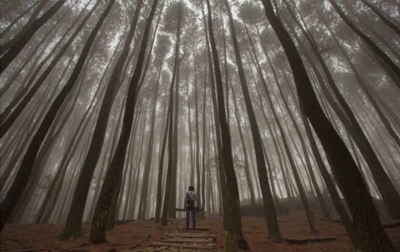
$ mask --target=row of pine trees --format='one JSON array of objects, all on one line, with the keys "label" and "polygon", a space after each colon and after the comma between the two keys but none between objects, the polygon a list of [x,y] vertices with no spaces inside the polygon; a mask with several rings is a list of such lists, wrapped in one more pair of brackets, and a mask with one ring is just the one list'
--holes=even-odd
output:
[{"label": "row of pine trees", "polygon": [[314,223],[314,209],[321,210],[327,222],[335,209],[347,231],[355,248],[364,251],[396,251],[381,224],[376,206],[379,200],[392,219],[400,219],[400,102],[400,33],[398,15],[394,10],[398,0],[377,1],[369,0],[348,1],[285,0],[239,1],[217,0],[177,1],[139,0],[135,1],[97,0],[78,1],[56,0],[25,1],[19,0],[0,3],[0,7],[4,12],[0,21],[0,82],[1,228],[13,221],[34,223],[49,222],[65,224],[59,239],[66,240],[82,233],[82,221],[91,220],[90,243],[106,242],[106,233],[119,220],[152,218],[166,226],[169,218],[177,218],[176,209],[183,205],[186,186],[194,185],[205,214],[222,213],[225,233],[225,251],[249,250],[249,246],[242,231],[241,204],[249,204],[253,210],[262,204],[268,228],[268,239],[282,243],[277,216],[287,211],[292,202],[299,201],[305,211],[311,233],[319,233]]}]

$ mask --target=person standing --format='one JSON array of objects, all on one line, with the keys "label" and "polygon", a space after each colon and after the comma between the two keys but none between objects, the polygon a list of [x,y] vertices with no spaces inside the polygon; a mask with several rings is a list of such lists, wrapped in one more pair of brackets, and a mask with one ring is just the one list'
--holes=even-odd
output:
[{"label": "person standing", "polygon": [[193,229],[196,229],[196,218],[197,200],[197,196],[194,190],[194,186],[189,186],[189,190],[186,193],[185,199],[186,219],[186,230],[190,229],[189,228],[190,216],[191,214],[193,225]]}]

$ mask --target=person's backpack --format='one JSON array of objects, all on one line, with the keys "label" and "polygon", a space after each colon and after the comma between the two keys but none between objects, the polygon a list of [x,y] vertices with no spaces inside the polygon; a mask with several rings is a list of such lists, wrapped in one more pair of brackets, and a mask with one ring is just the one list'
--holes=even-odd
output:
[{"label": "person's backpack", "polygon": [[187,193],[186,203],[188,207],[194,207],[195,203],[195,199],[191,197],[193,197],[192,195],[194,194],[191,194]]}]

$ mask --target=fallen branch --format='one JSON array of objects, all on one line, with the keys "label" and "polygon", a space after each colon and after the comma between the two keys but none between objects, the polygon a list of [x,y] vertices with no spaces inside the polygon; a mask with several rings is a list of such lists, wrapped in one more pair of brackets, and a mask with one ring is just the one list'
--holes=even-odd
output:
[{"label": "fallen branch", "polygon": [[324,237],[317,237],[299,238],[284,238],[284,239],[287,243],[294,244],[301,244],[314,243],[327,242],[332,241],[337,239],[337,237],[333,236],[328,236]]}]

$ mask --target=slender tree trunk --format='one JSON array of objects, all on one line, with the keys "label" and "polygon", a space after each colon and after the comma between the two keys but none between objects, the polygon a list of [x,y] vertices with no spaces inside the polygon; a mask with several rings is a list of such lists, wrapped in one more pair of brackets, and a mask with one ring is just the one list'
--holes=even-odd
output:
[{"label": "slender tree trunk", "polygon": [[333,202],[333,203],[348,234],[355,248],[358,249],[360,248],[360,239],[355,230],[342,202],[334,184],[324,163],[317,147],[316,141],[312,133],[311,128],[308,121],[307,122],[306,116],[304,110],[300,104],[300,110],[302,118],[308,138],[310,142],[311,147],[317,162],[318,166]]},{"label": "slender tree trunk", "polygon": [[79,177],[71,206],[68,216],[66,224],[59,238],[62,240],[67,240],[73,235],[81,232],[81,222],[88,192],[93,174],[95,168],[103,145],[106,128],[112,105],[119,86],[118,85],[123,67],[127,58],[131,42],[135,33],[137,21],[138,21],[141,7],[143,3],[143,0],[139,0],[137,3],[135,12],[125,44],[108,83],[104,98],[101,103],[100,110],[94,131],[92,139],[89,146],[88,153],[83,165],[81,173]]},{"label": "slender tree trunk", "polygon": [[111,1],[101,16],[92,32],[91,33],[84,47],[76,65],[69,79],[51,106],[32,140],[30,145],[23,158],[12,187],[10,189],[5,200],[1,205],[1,230],[2,230],[21,195],[23,188],[30,176],[33,164],[42,142],[55,118],[59,109],[70,92],[79,76],[92,44],[103,23],[115,1]]},{"label": "slender tree trunk", "polygon": [[[176,73],[176,86],[174,98],[174,106],[173,113],[174,111],[173,124],[173,150],[174,150],[172,158],[172,181],[178,181],[177,175],[178,175],[179,160],[178,159],[179,147],[181,146],[178,131],[180,119],[179,121],[179,100],[180,92],[179,94],[180,76],[180,65],[182,58],[181,58],[177,66]],[[176,218],[176,214],[175,207],[176,209],[177,187],[177,183],[171,183],[171,189],[169,197],[169,201],[168,218]]]},{"label": "slender tree trunk", "polygon": [[360,174],[355,163],[342,140],[324,114],[315,94],[303,63],[299,54],[295,46],[288,33],[274,12],[270,1],[266,0],[262,0],[267,18],[278,37],[284,49],[293,72],[299,98],[300,102],[304,108],[305,113],[310,121],[319,137],[338,180],[344,189],[343,193],[348,203],[353,216],[353,224],[357,232],[361,238],[363,251],[391,251],[395,252],[396,250],[384,230],[381,224],[375,208]]},{"label": "slender tree trunk", "polygon": [[177,183],[172,182],[177,180],[178,159],[179,147],[179,136],[178,132],[179,126],[179,102],[180,72],[180,64],[184,57],[180,57],[180,44],[182,29],[182,16],[184,15],[183,11],[183,3],[179,2],[179,15],[177,31],[177,38],[179,41],[175,56],[178,61],[175,65],[176,67],[175,71],[176,79],[176,84],[175,94],[173,98],[173,102],[174,109],[172,110],[173,114],[173,132],[172,139],[173,149],[172,156],[170,156],[172,160],[171,177],[170,191],[168,197],[168,218],[176,218],[176,214],[175,207],[176,209],[177,187]]},{"label": "slender tree trunk", "polygon": [[208,18],[208,30],[212,53],[213,59],[215,78],[216,76],[216,83],[218,101],[219,123],[216,127],[220,127],[222,139],[222,152],[224,163],[224,167],[227,183],[228,194],[227,201],[230,210],[224,214],[229,214],[231,225],[225,232],[224,239],[225,237],[225,251],[231,251],[233,252],[238,251],[238,248],[246,250],[249,250],[247,242],[244,238],[242,233],[241,226],[240,205],[239,200],[237,179],[235,174],[232,153],[230,129],[227,123],[227,116],[225,108],[223,89],[223,83],[220,68],[217,49],[213,32],[211,6],[209,0],[207,0]]},{"label": "slender tree trunk", "polygon": [[189,85],[188,76],[187,79],[187,96],[188,120],[188,124],[189,144],[189,159],[190,169],[189,167],[190,173],[190,185],[193,185],[194,187],[194,178],[195,170],[193,156],[193,145],[192,128],[191,117],[190,104]]},{"label": "slender tree trunk", "polygon": [[249,163],[248,156],[248,151],[246,147],[243,135],[242,127],[239,119],[240,117],[238,111],[238,107],[236,99],[236,97],[233,85],[231,82],[231,86],[233,97],[233,99],[235,111],[235,118],[238,129],[240,140],[242,144],[244,160],[244,166],[246,178],[247,183],[249,188],[250,194],[251,205],[254,209],[256,204],[255,202],[255,198],[254,187],[250,173]]},{"label": "slender tree trunk", "polygon": [[[218,98],[216,92],[215,81],[213,72],[214,72],[210,46],[209,41],[209,31],[206,20],[204,9],[202,4],[202,10],[207,52],[207,58],[211,91],[212,113],[213,114],[209,116],[214,120],[211,120],[211,126],[214,126],[213,131],[217,140],[217,148],[214,147],[215,153],[218,158],[218,162],[219,180],[221,190],[220,193],[221,205],[223,216],[223,225],[225,230],[228,230],[227,234],[229,239],[225,239],[225,243],[228,247],[232,246],[236,247],[236,245],[229,242],[233,241],[229,233],[234,231],[230,231],[237,227],[241,230],[241,224],[236,222],[241,220],[236,218],[231,217],[234,215],[229,207],[228,202],[230,192],[227,187],[228,185],[226,173],[225,169],[225,165],[223,153],[223,145],[221,127],[217,127],[220,125],[220,119],[218,107],[217,100]],[[203,169],[205,169],[207,164],[205,160],[205,151],[203,158]],[[236,230],[237,236],[240,236],[242,232]],[[234,240],[238,240],[238,246],[240,246],[240,238],[236,239]],[[205,78],[207,75],[207,69],[205,69]],[[206,146],[206,141],[204,137],[204,146]],[[239,201],[239,194],[237,197]],[[207,149],[209,154],[209,147],[208,149]],[[205,66],[207,67],[207,63]]]},{"label": "slender tree trunk", "polygon": [[[175,214],[175,209],[167,209],[170,207],[171,189],[173,189],[171,186],[172,181],[171,180],[174,172],[173,171],[177,167],[173,168],[175,152],[177,152],[177,142],[174,147],[174,140],[178,139],[174,139],[175,123],[173,119],[174,114],[174,110],[178,108],[174,105],[173,92],[175,83],[176,81],[176,89],[179,89],[179,84],[176,80],[178,73],[181,60],[179,56],[181,36],[182,8],[182,4],[180,1],[179,4],[177,32],[177,36],[175,48],[174,64],[170,90],[169,119],[170,124],[168,131],[168,163],[165,193],[164,202],[162,212],[161,225],[167,225],[168,223],[167,218],[168,212],[174,211]],[[179,97],[175,97],[176,100]],[[174,194],[173,197],[177,197]]]},{"label": "slender tree trunk", "polygon": [[171,105],[169,105],[168,108],[167,116],[165,120],[166,121],[165,126],[165,130],[163,136],[162,145],[160,154],[160,158],[158,166],[158,173],[156,203],[155,220],[156,224],[160,222],[160,215],[162,203],[162,184],[164,161],[166,144],[169,130],[169,127],[171,127],[170,115],[171,111]]},{"label": "slender tree trunk", "polygon": [[[291,119],[294,127],[298,135],[303,151],[306,161],[306,166],[309,172],[311,178],[311,182],[310,187],[314,187],[315,191],[316,191],[317,197],[326,220],[331,220],[331,218],[328,210],[320,191],[313,171],[311,165],[309,154],[302,134],[291,110],[290,109],[288,104],[285,98],[274,67],[273,66],[267,53],[267,55],[266,56],[273,74],[277,86],[281,97],[286,109],[288,112],[289,116]],[[289,85],[288,78],[287,80],[286,76],[284,72],[284,76],[288,85]],[[255,52],[254,47],[253,48],[253,52]],[[251,38],[249,38],[250,40],[251,42]]]},{"label": "slender tree trunk", "polygon": [[[193,178],[195,172],[200,169],[200,145],[199,140],[200,142],[199,127],[199,120],[198,97],[197,75],[197,67],[196,62],[194,66],[195,68],[195,81],[194,85],[195,85],[194,89],[195,95],[195,120],[196,126],[195,124],[196,135],[196,139],[195,160],[195,164],[193,172]],[[193,184],[191,185],[195,186],[194,181],[194,177],[193,179]],[[205,128],[203,128],[203,135],[205,131]],[[204,155],[204,147],[203,149],[203,157]],[[198,205],[201,207],[201,204]]]},{"label": "slender tree trunk", "polygon": [[[148,191],[150,184],[150,173],[152,165],[153,150],[155,145],[154,134],[154,128],[156,112],[158,97],[159,83],[161,78],[161,74],[162,66],[164,58],[161,58],[160,62],[158,78],[156,84],[155,94],[153,100],[153,109],[151,118],[150,129],[150,134],[147,155],[145,163],[145,171],[143,179],[142,194],[140,203],[139,208],[139,219],[144,219],[146,214],[147,209],[148,195]],[[162,12],[161,8],[160,12],[155,29],[152,41],[145,72],[141,78],[140,88],[145,78],[146,72],[151,56],[152,49],[154,44],[156,34],[160,20]]]},{"label": "slender tree trunk", "polygon": [[[386,207],[393,218],[398,218],[399,213],[396,211],[400,206],[400,197],[389,178],[385,172],[383,167],[367,139],[363,131],[354,114],[335,84],[332,76],[329,71],[327,66],[318,51],[318,49],[310,33],[308,33],[298,22],[298,24],[303,31],[311,46],[311,48],[316,56],[327,78],[327,82],[333,91],[346,115],[341,117],[346,119],[342,121],[347,129],[351,134],[357,144],[369,166],[375,180],[383,196]],[[313,64],[312,60],[306,52],[305,56],[309,58],[310,64]],[[304,48],[300,40],[298,39],[300,47]],[[341,109],[336,109],[336,113],[340,113]],[[333,34],[329,27],[325,24],[328,30]],[[324,90],[324,85],[321,81],[321,86]],[[360,85],[363,84],[361,79],[359,79]],[[354,73],[357,74],[356,70],[353,68]],[[387,125],[389,130],[391,125]],[[332,100],[331,105],[335,104]],[[345,122],[349,120],[349,124]],[[293,13],[290,14],[294,17]],[[335,36],[332,37],[336,40]],[[347,57],[347,54],[343,55]]]},{"label": "slender tree trunk", "polygon": [[153,109],[151,117],[150,128],[150,135],[149,139],[148,150],[146,154],[146,157],[144,167],[145,171],[144,172],[144,176],[142,179],[143,182],[142,187],[141,199],[139,209],[139,219],[144,220],[146,208],[148,195],[148,187],[150,183],[149,179],[150,177],[150,172],[152,165],[152,161],[153,151],[155,143],[154,138],[154,128],[156,112],[156,109],[158,97],[158,91],[160,78],[160,74],[158,78],[158,79],[154,93],[155,93],[153,100]]},{"label": "slender tree trunk", "polygon": [[[173,89],[175,80],[175,76],[173,77],[171,82],[170,95],[168,114],[168,119],[166,130],[168,130],[168,156],[167,171],[165,187],[164,198],[164,203],[162,208],[161,217],[161,225],[167,225],[168,223],[167,219],[170,189],[171,180],[172,172],[172,165],[173,145],[172,143],[173,139],[172,134],[173,136],[173,97]],[[175,70],[173,74],[175,75]],[[160,204],[161,206],[161,201]]]},{"label": "slender tree trunk", "polygon": [[267,174],[266,169],[265,159],[262,148],[262,140],[260,132],[252,105],[250,96],[242,64],[239,47],[237,39],[231,11],[227,0],[225,0],[225,4],[228,11],[230,31],[232,39],[235,54],[236,62],[238,69],[240,82],[242,89],[251,130],[255,152],[260,185],[262,193],[268,228],[268,237],[273,240],[278,241],[283,241],[278,226],[275,208]]},{"label": "slender tree trunk", "polygon": [[137,87],[141,78],[143,65],[152,22],[158,2],[158,0],[154,0],[153,2],[151,11],[147,20],[146,26],[144,31],[136,66],[128,87],[127,101],[125,105],[125,111],[123,119],[123,123],[117,147],[103,184],[102,190],[97,203],[92,223],[92,227],[89,239],[91,243],[96,244],[105,242],[107,218],[110,208],[113,196],[115,190],[119,191],[117,181],[123,170],[124,166],[128,142],[131,135],[131,131],[135,109]]},{"label": "slender tree trunk", "polygon": [[[350,131],[348,126],[347,128],[352,135],[358,146],[362,152],[365,159],[382,194],[386,206],[392,218],[396,219],[400,217],[400,212],[396,210],[400,208],[400,197],[389,178],[385,172],[383,167],[367,139],[363,131],[354,114],[334,83],[333,78],[330,74],[328,69],[319,54],[315,53],[320,62],[325,74],[328,79],[328,83],[334,92],[347,116],[351,124],[350,127],[354,129]],[[316,44],[311,43],[313,49],[316,53]],[[354,74],[358,74],[357,73],[353,67]],[[359,80],[361,85],[363,84],[360,78]],[[388,130],[391,129],[390,125],[386,125],[389,126]],[[396,144],[400,146],[400,142]],[[344,54],[345,57],[348,54]]]},{"label": "slender tree trunk", "polygon": [[[209,58],[207,62],[207,60],[205,60],[204,69],[204,82],[203,105],[202,126],[203,130],[202,141],[202,165],[203,169],[205,169],[206,155],[206,132],[207,130],[206,125],[207,127],[206,120],[206,107],[207,87],[207,65],[209,60]],[[198,157],[196,173],[197,177],[197,191],[201,190],[200,189],[200,167],[199,157]],[[218,148],[218,150],[216,150],[216,156],[219,158],[220,153]],[[199,206],[203,208],[204,210],[204,206],[201,206],[203,202],[199,202]],[[220,177],[218,177],[218,179],[223,179]],[[216,120],[215,116],[213,120]],[[196,145],[199,146],[199,144]]]},{"label": "slender tree trunk", "polygon": [[77,128],[73,137],[71,137],[72,141],[70,142],[70,146],[64,155],[62,161],[61,159],[60,165],[55,177],[53,179],[51,185],[50,185],[45,198],[38,212],[35,223],[39,223],[43,221],[46,210],[54,208],[56,202],[55,198],[58,193],[54,192],[60,192],[62,183],[64,179],[67,170],[66,164],[71,160],[72,156],[76,150],[79,143],[79,141],[82,137],[85,131],[83,129],[87,128],[87,126],[94,113],[94,109],[91,108],[94,103],[94,98],[91,104],[83,117],[84,119],[82,120]]},{"label": "slender tree trunk", "polygon": [[257,67],[260,77],[262,83],[267,94],[267,99],[269,103],[272,113],[275,118],[282,141],[289,160],[290,166],[292,170],[297,186],[301,200],[305,209],[309,226],[312,233],[319,233],[316,229],[314,224],[313,215],[310,208],[301,180],[300,175],[298,172],[289,147],[288,142],[286,138],[286,134],[283,129],[280,122],[276,112],[275,107],[272,101],[271,95],[269,91],[266,83],[257,57],[254,54],[255,58]]},{"label": "slender tree trunk", "polygon": [[[64,104],[60,109],[60,111],[66,111],[63,113],[58,113],[54,121],[58,123],[52,124],[48,131],[47,136],[43,141],[40,150],[37,155],[35,159],[35,163],[32,170],[36,171],[32,176],[26,186],[24,192],[21,197],[16,207],[17,211],[14,212],[11,218],[14,219],[18,212],[19,212],[20,206],[31,199],[37,185],[45,172],[48,171],[43,168],[47,166],[44,163],[49,160],[49,157],[52,152],[50,150],[55,146],[57,141],[53,141],[58,138],[67,120],[72,112],[73,106],[76,102],[78,98],[78,95],[82,87],[82,83],[86,76],[88,63],[89,63],[94,53],[91,53],[87,60],[85,65],[82,70],[83,74],[79,78],[79,84],[75,85],[77,86],[70,96],[75,97]],[[63,76],[62,74],[60,79],[61,81]]]}]

